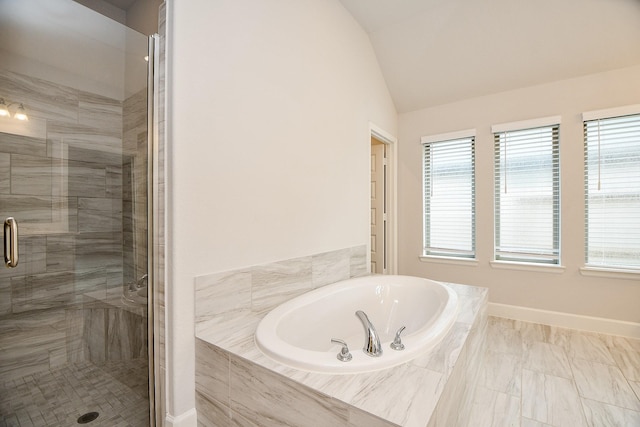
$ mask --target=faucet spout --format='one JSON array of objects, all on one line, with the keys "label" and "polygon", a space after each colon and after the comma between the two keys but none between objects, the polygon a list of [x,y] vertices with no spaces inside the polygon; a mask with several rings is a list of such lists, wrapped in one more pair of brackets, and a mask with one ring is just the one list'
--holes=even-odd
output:
[{"label": "faucet spout", "polygon": [[372,357],[377,357],[381,356],[383,351],[378,333],[366,314],[362,310],[358,310],[355,314],[360,320],[363,326],[365,334],[365,340],[363,350],[366,354]]}]

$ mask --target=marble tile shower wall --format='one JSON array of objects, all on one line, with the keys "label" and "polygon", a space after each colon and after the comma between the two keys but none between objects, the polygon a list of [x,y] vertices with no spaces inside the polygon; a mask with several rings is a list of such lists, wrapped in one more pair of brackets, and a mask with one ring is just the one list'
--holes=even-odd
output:
[{"label": "marble tile shower wall", "polygon": [[147,271],[147,174],[147,92],[146,88],[126,99],[123,103],[123,186],[122,202],[123,206],[123,269],[124,283],[139,280]]},{"label": "marble tile shower wall", "polygon": [[[0,216],[15,216],[20,225],[20,263],[16,269],[0,269],[0,376],[9,379],[84,359],[87,345],[82,339],[85,332],[84,318],[92,314],[83,312],[83,295],[90,293],[100,299],[121,292],[123,281],[123,158],[123,102],[4,70],[0,70],[0,95],[8,102],[22,102],[30,115],[29,126],[41,128],[40,136],[25,136],[0,132]],[[110,327],[105,319],[104,328]]]}]

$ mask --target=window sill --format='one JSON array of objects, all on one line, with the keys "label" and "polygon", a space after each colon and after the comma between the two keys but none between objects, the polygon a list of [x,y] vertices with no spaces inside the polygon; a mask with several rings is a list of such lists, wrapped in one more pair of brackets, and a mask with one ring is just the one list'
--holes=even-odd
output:
[{"label": "window sill", "polygon": [[469,266],[474,266],[478,265],[478,260],[474,258],[464,258],[450,257],[427,255],[423,255],[419,257],[420,261],[424,262],[428,262],[448,264],[462,265]]},{"label": "window sill", "polygon": [[537,264],[535,263],[513,262],[509,261],[490,261],[490,263],[493,268],[525,271],[543,272],[548,273],[561,274],[565,272],[565,267],[560,265]]},{"label": "window sill", "polygon": [[609,268],[589,266],[585,266],[580,268],[580,272],[583,276],[604,277],[623,279],[640,280],[640,270],[627,269],[613,268]]}]

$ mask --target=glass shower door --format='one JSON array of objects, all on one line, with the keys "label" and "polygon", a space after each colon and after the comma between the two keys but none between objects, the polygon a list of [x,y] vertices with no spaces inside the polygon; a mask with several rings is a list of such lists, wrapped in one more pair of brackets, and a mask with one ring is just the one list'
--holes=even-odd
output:
[{"label": "glass shower door", "polygon": [[[149,388],[147,262],[147,38],[70,0],[0,0],[0,143],[0,219],[14,218],[17,223],[18,264],[12,268],[0,266],[0,425],[19,426],[24,425],[69,426],[77,423],[110,426],[149,426]],[[27,115],[28,120],[19,120],[18,108]]]}]

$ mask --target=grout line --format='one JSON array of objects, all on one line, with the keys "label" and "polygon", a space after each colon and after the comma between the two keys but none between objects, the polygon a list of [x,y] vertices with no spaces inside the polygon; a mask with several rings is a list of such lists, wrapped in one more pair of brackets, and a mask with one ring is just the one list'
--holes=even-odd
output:
[{"label": "grout line", "polygon": [[580,393],[575,377],[574,367],[572,362],[574,358],[569,358],[567,353],[567,359],[569,363],[569,367],[571,371],[572,378],[571,379],[574,389],[578,398],[580,402],[580,407],[579,409],[583,416],[584,421],[587,426],[591,426],[590,422],[585,411],[585,406],[583,401],[584,397]]}]

